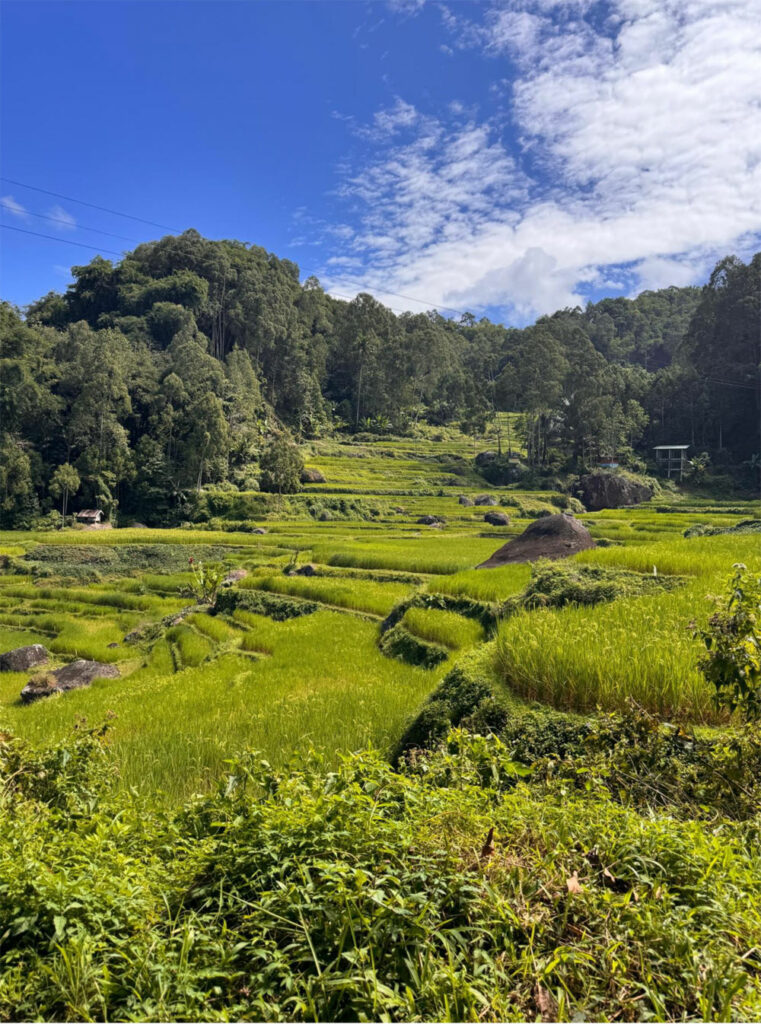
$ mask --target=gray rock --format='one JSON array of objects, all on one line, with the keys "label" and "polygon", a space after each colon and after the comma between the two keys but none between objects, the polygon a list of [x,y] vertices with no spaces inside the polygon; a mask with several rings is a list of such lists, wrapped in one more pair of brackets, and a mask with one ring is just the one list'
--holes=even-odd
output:
[{"label": "gray rock", "polygon": [[242,579],[247,577],[248,573],[246,569],[239,568],[231,571],[227,574],[223,581],[223,584],[232,584]]},{"label": "gray rock", "polygon": [[499,457],[497,452],[492,450],[487,450],[477,454],[475,458],[475,462],[477,466],[482,467],[490,464],[496,461]]},{"label": "gray rock", "polygon": [[417,523],[421,525],[436,526],[442,526],[442,521],[438,517],[431,515],[423,515],[416,520]]},{"label": "gray rock", "polygon": [[474,505],[473,500],[469,497],[465,495],[460,495],[458,499],[460,505],[469,507]]},{"label": "gray rock", "polygon": [[21,692],[21,700],[25,703],[30,703],[39,699],[75,689],[88,687],[96,678],[118,678],[121,672],[115,665],[80,659],[49,673],[30,679]]},{"label": "gray rock", "polygon": [[314,468],[305,468],[301,471],[300,478],[301,483],[325,483],[326,479],[322,473],[322,472]]},{"label": "gray rock", "polygon": [[23,672],[37,665],[47,663],[50,654],[42,644],[33,644],[8,651],[0,655],[0,672]]},{"label": "gray rock", "polygon": [[579,483],[580,497],[585,507],[591,512],[609,508],[617,508],[634,505],[652,499],[654,491],[648,484],[619,474],[608,472],[597,472],[582,476]]},{"label": "gray rock", "polygon": [[487,512],[484,516],[484,521],[495,526],[508,526],[510,521],[509,518],[505,513],[497,512]]},{"label": "gray rock", "polygon": [[255,528],[252,532],[253,534],[262,535],[266,534],[267,530],[263,528],[259,527],[260,528]]},{"label": "gray rock", "polygon": [[507,564],[530,562],[543,558],[560,559],[594,547],[595,543],[586,527],[570,514],[566,512],[542,517],[531,523],[521,535],[511,540],[500,548],[486,561],[480,564],[477,568],[492,568]]},{"label": "gray rock", "polygon": [[318,521],[323,522],[333,521],[333,516],[329,510],[325,509],[320,512],[318,517]]},{"label": "gray rock", "polygon": [[498,501],[495,496],[488,494],[483,494],[475,497],[474,502],[475,506],[498,506]]}]

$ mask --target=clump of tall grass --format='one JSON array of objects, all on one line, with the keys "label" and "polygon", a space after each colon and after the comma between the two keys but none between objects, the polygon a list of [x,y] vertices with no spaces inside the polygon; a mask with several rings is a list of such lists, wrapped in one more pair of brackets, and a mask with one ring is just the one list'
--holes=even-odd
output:
[{"label": "clump of tall grass", "polygon": [[458,572],[486,559],[495,549],[495,540],[470,535],[465,542],[462,536],[453,533],[449,535],[443,534],[432,538],[428,535],[394,539],[387,541],[380,539],[374,543],[353,542],[340,545],[314,545],[313,558],[328,565],[375,569],[393,569],[419,573],[447,575]]},{"label": "clump of tall grass", "polygon": [[388,614],[392,607],[410,591],[406,584],[380,583],[371,580],[343,579],[336,577],[290,577],[279,574],[270,576],[255,575],[240,581],[240,589],[258,589],[270,592],[305,598],[338,607],[380,615]]},{"label": "clump of tall grass", "polygon": [[529,581],[530,575],[530,566],[525,564],[515,564],[487,570],[475,569],[464,570],[448,576],[440,576],[428,583],[427,588],[430,593],[441,593],[456,596],[466,596],[480,601],[501,602],[521,592]]},{"label": "clump of tall grass", "polygon": [[183,624],[170,628],[166,634],[167,639],[177,647],[182,664],[187,667],[195,667],[200,665],[213,653],[213,645],[203,636],[190,627]]},{"label": "clump of tall grass", "polygon": [[686,588],[653,596],[620,599],[608,604],[589,607],[577,606],[517,613],[502,624],[496,640],[495,669],[514,692],[527,699],[541,701],[562,709],[589,710],[598,706],[610,710],[624,710],[631,698],[649,711],[666,717],[711,723],[721,720],[713,705],[711,690],[696,669],[697,653],[687,626],[704,604],[706,585],[698,580]]},{"label": "clump of tall grass", "polygon": [[484,639],[484,631],[481,625],[473,619],[466,618],[453,612],[427,608],[412,607],[407,609],[401,621],[403,626],[416,637],[442,645],[452,650],[458,650],[475,645]]}]

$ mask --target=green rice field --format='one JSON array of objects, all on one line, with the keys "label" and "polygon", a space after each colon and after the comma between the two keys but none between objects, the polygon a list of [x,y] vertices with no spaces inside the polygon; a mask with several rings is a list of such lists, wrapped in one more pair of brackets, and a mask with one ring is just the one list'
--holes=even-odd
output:
[{"label": "green rice field", "polygon": [[[696,666],[697,650],[687,626],[708,613],[707,595],[720,589],[734,562],[761,569],[759,535],[682,537],[696,523],[725,527],[759,513],[759,505],[685,504],[681,495],[669,494],[638,508],[579,515],[600,546],[573,559],[582,564],[685,577],[683,587],[591,606],[501,611],[530,581],[527,564],[482,571],[474,568],[539,514],[563,507],[560,494],[488,487],[473,471],[467,439],[448,437],[442,441],[314,442],[305,453],[306,462],[324,472],[326,484],[308,486],[308,494],[336,495],[350,486],[373,510],[322,522],[297,502],[281,514],[271,510],[259,523],[198,525],[169,530],[135,528],[0,534],[0,651],[33,642],[47,645],[53,668],[80,657],[117,665],[121,677],[97,681],[89,688],[23,706],[18,696],[29,674],[0,674],[0,727],[38,745],[62,738],[81,722],[111,721],[110,738],[123,784],[176,801],[208,786],[227,757],[252,746],[276,765],[311,747],[329,757],[370,745],[387,754],[424,701],[459,658],[480,651],[496,683],[516,698],[568,710],[623,709],[631,699],[656,714],[696,723],[720,723]],[[475,601],[494,610],[500,625],[491,641],[480,624],[454,607],[410,607],[399,617],[403,630],[416,640],[443,647],[443,662],[426,669],[382,652],[378,644],[385,617],[416,595]],[[216,612],[189,599],[190,558],[243,571],[231,588],[233,603]],[[489,493],[510,517],[509,525],[495,528],[483,520],[488,508],[461,502]],[[423,514],[438,518],[435,527],[417,522]]]}]

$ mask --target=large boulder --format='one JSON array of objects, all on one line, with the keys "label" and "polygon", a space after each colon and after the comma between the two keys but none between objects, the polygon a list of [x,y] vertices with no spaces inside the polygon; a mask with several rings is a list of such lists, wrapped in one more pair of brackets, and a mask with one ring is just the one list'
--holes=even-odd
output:
[{"label": "large boulder", "polygon": [[300,478],[301,484],[312,483],[325,483],[326,481],[324,475],[317,468],[305,468],[301,471]]},{"label": "large boulder", "polygon": [[589,473],[581,477],[579,487],[579,495],[585,507],[590,511],[595,511],[611,508],[611,509],[634,505],[648,500],[653,497],[654,489],[644,481],[620,474],[604,472]]},{"label": "large boulder", "polygon": [[475,497],[474,502],[475,506],[498,506],[498,501],[495,496],[488,494],[482,494]]},{"label": "large boulder", "polygon": [[473,506],[474,502],[469,496],[465,495],[460,495],[458,499],[460,505],[468,507]]},{"label": "large boulder", "polygon": [[121,672],[115,665],[79,659],[50,673],[30,679],[21,692],[21,700],[25,703],[30,703],[39,699],[72,690],[87,687],[97,678],[118,678]]},{"label": "large boulder", "polygon": [[542,517],[531,523],[521,535],[505,544],[477,568],[493,568],[508,564],[534,561],[540,559],[555,559],[564,558],[581,551],[594,547],[595,543],[586,527],[577,520],[569,513],[562,513]]},{"label": "large boulder", "polygon": [[505,513],[497,512],[488,512],[484,514],[484,521],[490,525],[499,526],[508,526],[510,521],[509,518]]},{"label": "large boulder", "polygon": [[47,663],[50,654],[42,644],[33,644],[13,649],[0,655],[0,672],[23,672],[37,665]]}]

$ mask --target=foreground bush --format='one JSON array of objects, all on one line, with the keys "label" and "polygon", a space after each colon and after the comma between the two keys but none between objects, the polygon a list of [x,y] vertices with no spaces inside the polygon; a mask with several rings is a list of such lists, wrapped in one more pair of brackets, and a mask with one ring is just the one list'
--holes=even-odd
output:
[{"label": "foreground bush", "polygon": [[280,776],[252,755],[232,764],[217,793],[168,816],[146,808],[113,784],[113,766],[98,734],[84,733],[70,743],[36,754],[5,738],[0,746],[0,1019],[524,1020],[529,1019],[757,1019],[761,1009],[758,949],[761,945],[761,870],[757,816],[741,824],[714,815],[710,825],[653,810],[640,814],[599,792],[592,777],[581,789],[519,765],[502,741],[452,732],[445,748],[397,774],[373,752],[348,756],[334,772],[313,757]]}]

